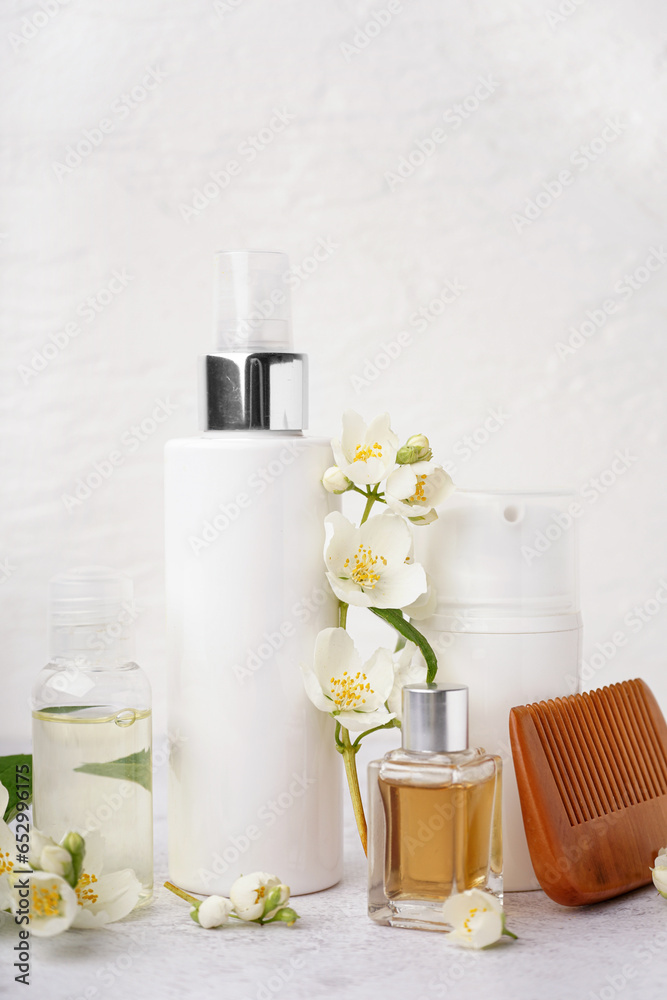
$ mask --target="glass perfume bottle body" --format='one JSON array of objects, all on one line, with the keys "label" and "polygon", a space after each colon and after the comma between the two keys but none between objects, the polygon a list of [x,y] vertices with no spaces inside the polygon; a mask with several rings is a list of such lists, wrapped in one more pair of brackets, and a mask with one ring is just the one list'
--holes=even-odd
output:
[{"label": "glass perfume bottle body", "polygon": [[501,758],[472,749],[449,753],[399,749],[369,764],[370,837],[369,842],[369,915],[377,922],[396,926],[448,930],[442,914],[442,904],[450,895],[472,888],[481,888],[502,898]]},{"label": "glass perfume bottle body", "polygon": [[120,665],[94,664],[83,658],[57,658],[41,671],[33,692],[33,804],[35,826],[58,842],[71,829],[86,837],[100,836],[104,874],[131,867],[142,886],[139,905],[151,899],[153,882],[153,850],[151,768],[151,708],[150,685],[143,671],[133,662]]}]

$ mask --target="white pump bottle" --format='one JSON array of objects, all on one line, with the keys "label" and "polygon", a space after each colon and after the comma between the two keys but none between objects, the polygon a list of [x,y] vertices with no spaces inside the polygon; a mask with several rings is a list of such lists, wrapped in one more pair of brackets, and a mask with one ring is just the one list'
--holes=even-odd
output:
[{"label": "white pump bottle", "polygon": [[235,252],[217,254],[217,351],[200,359],[201,435],[166,444],[166,564],[170,731],[169,868],[171,881],[192,892],[226,894],[238,875],[260,870],[276,874],[296,894],[322,890],[342,876],[342,771],[326,715],[317,711],[305,695],[300,666],[311,659],[318,630],[337,624],[336,603],[325,582],[323,567],[324,519],[333,502],[319,482],[332,459],[328,440],[305,438],[307,357],[292,352],[287,257],[275,252]]}]

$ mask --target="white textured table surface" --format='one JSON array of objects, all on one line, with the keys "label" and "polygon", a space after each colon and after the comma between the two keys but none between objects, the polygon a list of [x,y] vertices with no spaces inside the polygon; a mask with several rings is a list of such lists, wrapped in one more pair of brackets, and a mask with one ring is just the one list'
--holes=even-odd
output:
[{"label": "white textured table surface", "polygon": [[598,906],[576,909],[561,908],[540,892],[507,894],[508,923],[521,940],[475,954],[449,946],[443,934],[377,927],[366,916],[365,865],[352,821],[348,815],[345,879],[327,892],[296,898],[295,906],[302,918],[295,927],[240,925],[205,932],[190,920],[186,904],[161,887],[166,877],[166,827],[159,773],[156,837],[156,893],[151,905],[100,932],[70,931],[53,939],[32,939],[31,993],[13,982],[11,950],[17,940],[15,922],[7,918],[0,929],[0,996],[26,996],[46,1000],[110,1000],[117,998],[203,998],[215,1000],[262,1000],[308,998],[357,1000],[386,996],[420,1000],[493,996],[499,1000],[614,1000],[618,996],[651,1000],[667,996],[667,903],[650,887]]}]

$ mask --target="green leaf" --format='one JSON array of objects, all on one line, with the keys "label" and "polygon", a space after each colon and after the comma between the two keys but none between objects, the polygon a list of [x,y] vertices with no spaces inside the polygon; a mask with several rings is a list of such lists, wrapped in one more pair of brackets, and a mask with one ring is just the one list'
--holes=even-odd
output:
[{"label": "green leaf", "polygon": [[387,622],[398,632],[408,640],[414,642],[420,649],[427,664],[427,683],[434,682],[437,671],[437,658],[432,648],[424,636],[409,622],[403,616],[402,612],[397,609],[383,609],[371,607],[369,610],[379,617]]},{"label": "green leaf", "polygon": [[81,710],[85,710],[104,707],[100,705],[72,705],[70,706],[50,706],[39,709],[39,714],[66,714]]},{"label": "green leaf", "polygon": [[[32,801],[32,756],[28,754],[17,754],[0,757],[0,781],[8,791],[9,795],[8,803],[4,815],[4,821],[8,822],[16,816],[18,809],[19,802],[28,803]],[[22,794],[20,800],[18,793],[20,789]]]},{"label": "green leaf", "polygon": [[150,792],[152,787],[151,753],[149,749],[144,749],[110,762],[100,763],[87,763],[73,769],[78,772],[103,777],[107,777],[116,779],[134,781]]}]

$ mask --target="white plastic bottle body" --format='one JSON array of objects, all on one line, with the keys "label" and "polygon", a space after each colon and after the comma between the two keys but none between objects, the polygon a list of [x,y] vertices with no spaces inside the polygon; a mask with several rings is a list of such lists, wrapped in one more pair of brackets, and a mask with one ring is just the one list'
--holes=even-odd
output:
[{"label": "white plastic bottle body", "polygon": [[[467,684],[469,691],[469,746],[484,748],[487,753],[497,754],[503,761],[503,847],[504,887],[506,891],[519,891],[539,888],[530,857],[524,829],[509,736],[509,711],[516,706],[574,694],[581,655],[582,626],[555,631],[531,632],[508,632],[438,631],[421,623],[422,630],[436,652],[439,664],[437,681]],[[475,623],[469,619],[458,626],[472,629]]]},{"label": "white plastic bottle body", "polygon": [[274,431],[222,431],[168,443],[166,450],[166,563],[170,759],[169,818],[169,866],[171,881],[191,892],[227,894],[237,876],[259,869],[276,874],[296,894],[317,891],[335,884],[342,875],[342,768],[334,744],[332,719],[312,706],[304,691],[300,666],[312,660],[315,638],[320,629],[337,624],[336,602],[327,585],[323,570],[324,518],[333,505],[318,481],[332,460],[328,441]]}]

